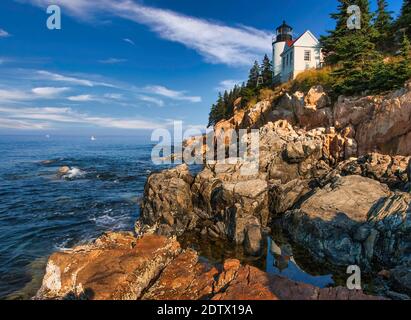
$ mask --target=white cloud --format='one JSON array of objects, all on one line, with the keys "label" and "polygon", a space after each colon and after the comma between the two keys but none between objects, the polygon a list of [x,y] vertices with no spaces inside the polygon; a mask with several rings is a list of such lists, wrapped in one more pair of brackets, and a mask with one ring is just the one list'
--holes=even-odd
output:
[{"label": "white cloud", "polygon": [[[173,11],[151,7],[129,0],[60,0],[59,4],[67,9],[68,13],[80,19],[85,19],[88,14],[93,16],[101,12],[124,18],[147,26],[154,32],[164,39],[182,44],[189,48],[193,49],[203,56],[209,63],[221,63],[231,65],[250,65],[252,61],[271,50],[271,33],[246,26],[233,27],[205,19],[184,15]],[[43,7],[48,4],[49,0],[25,0],[32,3]]]},{"label": "white cloud", "polygon": [[128,38],[126,38],[122,40],[124,41],[134,46],[135,46],[135,42],[132,40]]},{"label": "white cloud", "polygon": [[128,61],[125,59],[114,58],[111,58],[107,59],[98,61],[103,64],[115,64],[122,63]]},{"label": "white cloud", "polygon": [[51,87],[40,87],[38,88],[34,88],[30,90],[26,91],[21,89],[0,89],[0,102],[13,102],[26,101],[38,99],[49,99],[58,97],[62,93],[71,89],[66,87],[61,88]]},{"label": "white cloud", "polygon": [[145,89],[146,91],[151,93],[169,98],[175,100],[194,102],[201,102],[202,98],[198,96],[186,96],[184,91],[177,91],[169,89],[163,86],[155,85],[153,86],[147,86]]},{"label": "white cloud", "polygon": [[36,88],[32,89],[32,92],[37,96],[43,98],[54,98],[60,95],[60,94],[70,90],[70,88],[66,87],[57,88],[55,87],[38,87],[40,88]]},{"label": "white cloud", "polygon": [[41,70],[36,72],[39,77],[44,80],[48,80],[51,81],[68,83],[83,86],[92,87],[99,86],[115,88],[115,86],[111,84],[103,82],[100,82],[88,79],[79,78],[71,76],[61,75],[63,74],[54,73],[47,71]]},{"label": "white cloud", "polygon": [[105,95],[104,93],[104,98],[115,100],[123,100],[124,98],[123,94],[115,93],[106,93]]},{"label": "white cloud", "polygon": [[218,91],[223,91],[227,90],[228,91],[234,88],[235,85],[240,86],[242,82],[241,80],[237,80],[227,79],[229,80],[225,80],[221,81],[216,89]]},{"label": "white cloud", "polygon": [[151,103],[156,105],[160,107],[163,107],[164,105],[164,101],[160,99],[157,98],[144,95],[139,95],[138,98],[139,100]]},{"label": "white cloud", "polygon": [[165,127],[165,123],[158,123],[150,120],[133,118],[120,118],[93,116],[84,113],[80,113],[70,108],[17,108],[0,107],[0,127],[4,128],[25,129],[36,129],[53,128],[56,123],[76,125],[83,125],[106,128],[129,129],[137,130],[144,129],[155,129]]},{"label": "white cloud", "polygon": [[49,127],[48,123],[40,123],[36,122],[25,121],[10,119],[1,119],[0,117],[0,128],[12,129],[25,130],[40,130],[49,128]]},{"label": "white cloud", "polygon": [[10,34],[6,31],[5,30],[0,28],[0,38],[5,38],[10,36]]},{"label": "white cloud", "polygon": [[23,101],[33,99],[33,94],[31,94],[22,90],[8,90],[0,89],[0,101],[10,102],[19,101]]},{"label": "white cloud", "polygon": [[86,94],[85,95],[81,95],[73,96],[68,97],[67,99],[74,102],[83,102],[96,101],[100,100],[98,98],[92,95]]}]

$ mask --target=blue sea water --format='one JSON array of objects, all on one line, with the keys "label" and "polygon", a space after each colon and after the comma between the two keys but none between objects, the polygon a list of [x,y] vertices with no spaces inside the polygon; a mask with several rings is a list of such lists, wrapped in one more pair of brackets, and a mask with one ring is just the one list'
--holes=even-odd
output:
[{"label": "blue sea water", "polygon": [[[94,142],[87,137],[4,136],[0,136],[0,299],[16,291],[23,288],[32,280],[32,263],[46,257],[53,251],[83,243],[95,238],[106,230],[131,230],[139,214],[138,200],[142,195],[146,179],[151,171],[162,169],[151,162],[151,153],[152,145],[132,137],[98,137]],[[62,165],[81,170],[72,178],[62,179],[55,174]]]},{"label": "blue sea water", "polygon": [[[33,295],[39,287],[47,258],[54,251],[88,242],[109,230],[132,230],[135,222],[139,215],[139,201],[142,197],[146,180],[150,173],[167,167],[154,165],[151,160],[152,144],[139,138],[131,137],[99,137],[93,142],[90,137],[44,136],[0,136],[0,299],[9,298],[28,298]],[[293,279],[324,286],[333,282],[330,275],[312,277],[290,262],[290,267],[280,271],[274,267],[276,259],[268,253],[266,271],[280,273]],[[56,174],[60,166],[75,168],[73,177],[63,179]]]}]

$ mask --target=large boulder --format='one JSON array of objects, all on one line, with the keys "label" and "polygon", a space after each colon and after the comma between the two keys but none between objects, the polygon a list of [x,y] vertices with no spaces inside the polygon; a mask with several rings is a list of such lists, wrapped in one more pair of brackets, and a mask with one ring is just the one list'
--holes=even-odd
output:
[{"label": "large boulder", "polygon": [[393,194],[383,198],[375,204],[369,214],[368,223],[372,228],[378,231],[379,236],[375,244],[374,256],[380,263],[386,266],[396,266],[402,264],[411,264],[411,194],[402,192],[396,192]]},{"label": "large boulder", "polygon": [[89,245],[80,246],[70,250],[54,253],[49,259],[42,285],[35,299],[83,299],[106,300],[135,300],[140,298],[145,289],[149,286],[152,280],[157,277],[162,271],[181,251],[179,243],[174,240],[148,234],[138,241],[131,233],[108,233]]},{"label": "large boulder", "polygon": [[368,217],[376,203],[390,194],[388,187],[376,181],[356,175],[341,177],[335,177],[334,181],[321,188],[316,190],[296,209],[288,211],[284,214],[283,223],[284,227],[295,241],[303,245],[315,256],[321,260],[327,260],[338,265],[346,266],[353,264],[368,266],[373,256],[378,234],[376,230],[367,225]]},{"label": "large boulder", "polygon": [[168,235],[173,234],[180,235],[186,231],[194,228],[196,224],[197,218],[193,211],[193,206],[191,190],[191,185],[194,179],[189,170],[188,166],[184,164],[173,169],[151,174],[148,178],[145,188],[140,217],[136,224],[136,232],[140,234],[148,232],[155,232],[159,234]]},{"label": "large boulder", "polygon": [[210,164],[201,172],[196,177],[192,187],[192,193],[197,195],[195,202],[196,207],[201,213],[203,221],[198,224],[201,225],[202,233],[214,237],[226,238],[238,244],[242,244],[246,241],[247,250],[252,254],[259,254],[261,247],[259,244],[262,240],[261,229],[268,225],[269,220],[268,185],[264,175],[258,173],[250,176],[241,174],[241,170],[246,164]]}]

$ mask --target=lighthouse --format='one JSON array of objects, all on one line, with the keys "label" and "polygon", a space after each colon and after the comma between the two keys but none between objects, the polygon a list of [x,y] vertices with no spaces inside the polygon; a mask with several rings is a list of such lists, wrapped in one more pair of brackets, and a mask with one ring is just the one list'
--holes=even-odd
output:
[{"label": "lighthouse", "polygon": [[293,39],[292,35],[293,29],[291,26],[287,25],[285,21],[276,29],[276,34],[273,38],[272,44],[273,50],[273,79],[277,82],[281,81],[282,61],[282,56],[281,56],[284,51],[287,41],[290,45]]},{"label": "lighthouse", "polygon": [[273,57],[273,82],[278,84],[286,82],[296,78],[298,75],[306,70],[312,69],[321,68],[323,64],[323,57],[320,43],[313,33],[308,30],[295,39],[293,39],[293,28],[284,21],[276,30],[276,33],[272,39]]}]

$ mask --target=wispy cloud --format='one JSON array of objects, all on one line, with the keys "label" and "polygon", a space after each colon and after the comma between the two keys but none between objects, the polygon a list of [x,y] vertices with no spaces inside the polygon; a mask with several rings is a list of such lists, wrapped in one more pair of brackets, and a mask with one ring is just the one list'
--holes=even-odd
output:
[{"label": "wispy cloud", "polygon": [[26,121],[11,119],[4,119],[0,118],[0,128],[10,129],[25,130],[41,130],[50,128],[49,124],[47,123],[36,122]]},{"label": "wispy cloud", "polygon": [[132,40],[128,38],[126,38],[122,40],[124,41],[134,46],[135,46],[135,42]]},{"label": "wispy cloud", "polygon": [[57,87],[38,87],[40,88],[36,88],[32,89],[32,91],[37,97],[46,98],[53,98],[57,97],[63,93],[68,91],[71,89],[67,87],[55,88]]},{"label": "wispy cloud", "polygon": [[[64,7],[68,13],[80,19],[85,19],[87,15],[95,16],[99,13],[110,14],[142,24],[146,25],[163,39],[179,43],[198,52],[210,63],[221,63],[231,65],[249,65],[254,59],[271,50],[271,33],[246,26],[229,26],[205,19],[184,15],[174,11],[151,7],[129,0],[60,0],[59,4]],[[42,6],[48,4],[49,0],[25,0],[31,3]]]},{"label": "wispy cloud", "polygon": [[228,91],[234,88],[234,86],[239,85],[241,85],[242,81],[241,80],[237,80],[227,79],[229,80],[224,80],[219,83],[218,87],[216,87],[216,90],[219,91]]},{"label": "wispy cloud", "polygon": [[169,89],[163,86],[155,85],[153,86],[148,86],[144,89],[150,93],[162,96],[175,100],[194,102],[201,102],[202,98],[198,96],[187,96],[185,95],[185,91],[177,91]]},{"label": "wispy cloud", "polygon": [[13,103],[21,101],[26,101],[38,99],[50,99],[58,97],[61,94],[71,89],[70,88],[64,87],[60,88],[52,87],[37,87],[39,88],[34,88],[30,90],[14,89],[0,89],[0,102],[11,102]]},{"label": "wispy cloud", "polygon": [[84,102],[97,101],[100,99],[92,95],[87,94],[83,95],[71,96],[67,98],[69,101],[78,102]]},{"label": "wispy cloud", "polygon": [[125,59],[113,58],[109,58],[107,59],[98,61],[101,63],[104,64],[117,64],[122,63],[128,61]]},{"label": "wispy cloud", "polygon": [[138,95],[138,99],[142,101],[148,102],[152,104],[156,105],[160,107],[163,107],[164,105],[164,101],[160,99],[157,98],[144,95]]},{"label": "wispy cloud", "polygon": [[91,116],[85,113],[80,113],[70,108],[55,108],[51,107],[45,108],[18,108],[0,107],[0,128],[27,129],[42,129],[55,127],[55,124],[70,124],[78,126],[82,125],[107,128],[126,129],[140,130],[143,129],[153,129],[165,127],[168,123],[161,123],[145,119],[131,118],[121,118],[94,116]]},{"label": "wispy cloud", "polygon": [[123,94],[117,93],[106,93],[105,95],[104,93],[104,98],[115,100],[123,100],[124,98]]},{"label": "wispy cloud", "polygon": [[76,85],[91,87],[99,86],[115,88],[116,86],[112,84],[107,83],[93,80],[89,79],[85,79],[73,76],[64,75],[56,73],[54,73],[47,71],[41,70],[36,72],[38,77],[39,77],[43,80],[68,83]]},{"label": "wispy cloud", "polygon": [[11,36],[6,30],[0,28],[0,38],[5,38]]}]

